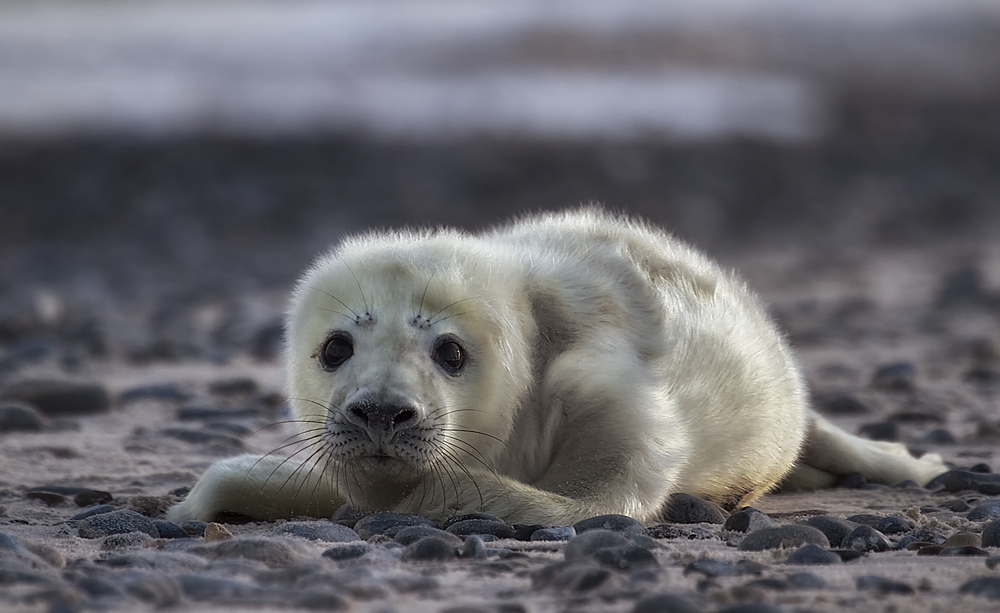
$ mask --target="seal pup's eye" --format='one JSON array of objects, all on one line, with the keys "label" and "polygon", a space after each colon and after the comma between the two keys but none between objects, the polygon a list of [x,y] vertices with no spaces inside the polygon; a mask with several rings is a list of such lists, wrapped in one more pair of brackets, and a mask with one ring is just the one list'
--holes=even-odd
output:
[{"label": "seal pup's eye", "polygon": [[353,355],[353,344],[351,338],[343,334],[335,334],[328,339],[323,346],[320,355],[320,361],[323,367],[328,370],[333,370],[339,367]]},{"label": "seal pup's eye", "polygon": [[466,359],[465,352],[459,343],[450,338],[440,339],[434,350],[433,359],[450,374],[457,374],[463,369]]}]

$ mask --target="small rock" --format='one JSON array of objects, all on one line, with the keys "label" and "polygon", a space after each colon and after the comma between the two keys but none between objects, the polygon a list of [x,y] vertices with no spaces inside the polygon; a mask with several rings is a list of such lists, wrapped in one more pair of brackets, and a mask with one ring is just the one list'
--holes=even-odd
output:
[{"label": "small rock", "polygon": [[159,534],[159,538],[172,539],[189,537],[189,535],[181,526],[169,521],[160,519],[153,519],[152,521]]},{"label": "small rock", "polygon": [[588,559],[584,560],[569,561],[548,565],[539,570],[532,573],[532,587],[535,589],[550,588],[562,591],[583,592],[589,591],[606,584],[613,576],[611,571]]},{"label": "small rock", "polygon": [[122,534],[130,532],[142,532],[156,538],[160,537],[156,527],[150,519],[133,511],[127,510],[118,510],[90,516],[80,521],[78,527],[78,533],[80,537],[89,539],[105,537],[114,534]]},{"label": "small rock", "polygon": [[598,550],[592,554],[593,559],[604,566],[623,571],[631,571],[657,567],[659,563],[654,555],[648,549],[632,545],[627,546],[606,548]]},{"label": "small rock", "polygon": [[353,530],[339,524],[328,521],[290,521],[277,526],[274,533],[278,535],[292,535],[316,541],[331,542],[349,542],[361,540],[358,534]]},{"label": "small rock", "polygon": [[630,546],[632,543],[621,533],[604,530],[590,530],[579,535],[568,542],[564,550],[565,560],[570,561],[584,559],[589,559],[591,555],[601,549]]},{"label": "small rock", "polygon": [[479,519],[467,519],[449,525],[444,531],[459,536],[466,536],[474,534],[479,535],[491,535],[497,538],[512,538],[515,532],[513,528],[504,522],[499,520]]},{"label": "small rock", "polygon": [[161,435],[179,440],[183,442],[195,445],[213,445],[237,451],[243,449],[244,443],[240,438],[226,434],[172,427],[160,430]]},{"label": "small rock", "polygon": [[942,547],[938,554],[939,556],[966,557],[971,557],[975,556],[988,557],[990,553],[979,547],[969,545],[966,546]]},{"label": "small rock", "polygon": [[54,568],[63,568],[66,564],[66,560],[64,556],[59,550],[44,544],[27,541],[23,543],[24,548],[40,558]]},{"label": "small rock", "polygon": [[428,519],[422,517],[397,513],[383,512],[376,512],[365,516],[355,524],[354,529],[361,539],[366,540],[376,534],[382,534],[387,530],[394,527],[401,527],[417,525],[427,525],[434,526],[434,522]]},{"label": "small rock", "polygon": [[203,531],[203,536],[206,543],[218,542],[234,538],[234,535],[222,524],[211,522],[206,525]]},{"label": "small rock", "polygon": [[752,532],[764,528],[772,527],[774,524],[773,520],[767,515],[760,511],[751,507],[745,507],[735,512],[727,518],[723,526],[725,530],[741,532]]},{"label": "small rock", "polygon": [[945,547],[958,546],[971,546],[978,547],[982,545],[982,540],[980,535],[968,532],[958,532],[948,538],[943,544]]},{"label": "small rock", "polygon": [[978,366],[969,369],[964,376],[964,380],[969,383],[976,385],[992,385],[1000,383],[1000,370],[982,366]]},{"label": "small rock", "polygon": [[209,384],[209,392],[215,395],[227,396],[240,395],[249,395],[256,394],[259,390],[259,385],[254,379],[247,377],[236,377],[214,381]]},{"label": "small rock", "polygon": [[912,441],[917,446],[930,445],[954,445],[958,442],[954,435],[949,430],[942,428],[937,428]]},{"label": "small rock", "polygon": [[247,583],[230,579],[198,575],[183,574],[177,577],[185,596],[190,599],[197,602],[217,602],[222,603],[237,598],[251,598],[259,595],[261,590],[255,586]]},{"label": "small rock", "polygon": [[879,441],[890,441],[892,442],[900,440],[900,431],[897,423],[885,421],[887,422],[880,422],[863,425],[858,432],[859,436],[872,440]]},{"label": "small rock", "polygon": [[844,394],[821,395],[815,398],[815,405],[820,412],[830,415],[862,415],[871,413],[871,408],[866,404],[854,396]]},{"label": "small rock", "polygon": [[573,525],[573,529],[579,535],[591,530],[600,530],[627,533],[640,533],[643,529],[642,525],[635,519],[624,515],[614,514],[608,514],[594,517],[583,520]]},{"label": "small rock", "polygon": [[245,559],[259,561],[272,568],[289,566],[298,561],[299,557],[287,543],[273,538],[242,537],[244,538],[232,538],[189,548],[189,552],[197,554],[212,560],[229,559]]},{"label": "small rock", "polygon": [[845,549],[866,552],[874,551],[879,552],[885,551],[892,548],[887,538],[872,527],[865,525],[861,525],[845,537],[840,546]]},{"label": "small rock", "polygon": [[359,520],[370,514],[370,512],[360,509],[354,507],[349,504],[343,504],[333,514],[330,519],[334,522],[348,527],[353,529]]},{"label": "small rock", "polygon": [[700,613],[703,609],[694,605],[689,601],[682,597],[669,594],[658,594],[660,595],[649,596],[637,602],[631,613]]},{"label": "small rock", "polygon": [[859,577],[856,581],[856,587],[860,590],[872,590],[881,595],[896,594],[915,594],[915,589],[905,583],[891,580],[882,577],[870,575]]},{"label": "small rock", "polygon": [[70,518],[71,521],[81,520],[91,516],[111,512],[117,510],[116,507],[106,504],[101,504],[84,510]]},{"label": "small rock", "polygon": [[851,473],[841,476],[836,482],[835,487],[849,489],[861,489],[868,485],[869,483],[868,479],[861,473]]},{"label": "small rock", "polygon": [[163,573],[155,572],[133,572],[122,573],[118,579],[119,583],[128,594],[156,608],[168,608],[178,605],[181,600],[181,588],[175,579]]},{"label": "small rock", "polygon": [[557,527],[536,529],[530,536],[530,541],[568,541],[577,536],[576,530],[571,526],[561,526]]},{"label": "small rock", "polygon": [[983,463],[979,463],[970,467],[968,470],[973,473],[978,473],[989,474],[993,472],[991,468],[988,464]]},{"label": "small rock", "polygon": [[739,576],[751,574],[756,575],[760,574],[763,570],[763,565],[749,560],[741,560],[735,563],[731,562],[703,558],[690,563],[684,568],[684,576],[696,572],[702,574],[710,578]]},{"label": "small rock", "polygon": [[717,506],[712,503],[695,496],[683,493],[677,493],[670,496],[665,507],[664,518],[667,522],[686,524],[699,523],[724,524],[727,515]]},{"label": "small rock", "polygon": [[971,490],[991,496],[1000,494],[1000,475],[976,473],[967,471],[951,470],[934,478],[925,486],[929,489],[935,489],[942,486],[945,491],[952,492]]},{"label": "small rock", "polygon": [[405,561],[444,561],[457,558],[458,553],[454,544],[443,539],[432,536],[423,538],[413,543],[405,548],[402,554],[401,559]]},{"label": "small rock", "polygon": [[980,577],[966,582],[959,588],[959,592],[996,600],[1000,598],[1000,578],[996,577]]},{"label": "small rock", "polygon": [[813,544],[807,544],[797,550],[790,555],[787,560],[787,564],[821,565],[838,564],[842,562],[840,556],[817,545]]},{"label": "small rock", "polygon": [[198,406],[189,406],[178,409],[177,418],[182,421],[203,420],[231,420],[251,418],[263,416],[263,411],[255,407],[250,407],[239,409],[222,409]]},{"label": "small rock", "polygon": [[897,516],[887,516],[876,521],[873,527],[882,534],[895,534],[907,532],[913,529],[913,524],[909,521]]},{"label": "small rock", "polygon": [[20,401],[30,404],[47,416],[78,416],[105,413],[111,409],[111,399],[108,390],[102,385],[94,383],[81,383],[63,380],[31,379],[13,383],[0,390],[0,398]]},{"label": "small rock", "polygon": [[25,494],[26,499],[38,500],[49,506],[57,506],[68,501],[68,499],[64,495],[46,491],[30,491]]},{"label": "small rock", "polygon": [[1000,500],[990,500],[980,504],[968,512],[967,519],[974,521],[981,521],[998,517],[1000,517]]},{"label": "small rock", "polygon": [[182,523],[181,527],[189,537],[203,537],[209,524],[210,523],[196,520],[189,520]]},{"label": "small rock", "polygon": [[811,543],[826,548],[830,546],[828,539],[819,529],[806,525],[787,525],[777,527],[765,528],[749,534],[741,542],[738,549],[744,551],[759,551],[769,549],[799,547]]},{"label": "small rock", "polygon": [[825,581],[820,577],[812,573],[804,572],[790,574],[786,580],[791,588],[798,589],[825,589],[827,585]]},{"label": "small rock", "polygon": [[939,508],[954,512],[966,512],[970,510],[969,504],[965,501],[960,499],[958,499],[942,503]]},{"label": "small rock", "polygon": [[448,542],[457,547],[463,545],[463,540],[455,534],[426,525],[405,526],[393,535],[393,540],[403,546],[407,546],[425,537],[433,536]]},{"label": "small rock", "polygon": [[467,559],[485,559],[487,556],[487,550],[483,541],[478,535],[471,535],[466,537],[461,551],[460,556]]},{"label": "small rock", "polygon": [[371,546],[363,542],[352,543],[339,545],[322,552],[323,557],[333,560],[339,561],[352,559],[360,557],[364,555],[370,551]]},{"label": "small rock", "polygon": [[108,492],[99,490],[85,489],[74,495],[73,499],[75,504],[80,507],[90,507],[94,505],[99,505],[106,504],[112,501],[114,497]]},{"label": "small rock", "polygon": [[101,545],[102,551],[110,551],[120,549],[136,547],[145,545],[154,539],[144,532],[129,532],[121,534],[113,534],[104,538]]},{"label": "small rock", "polygon": [[843,542],[844,538],[860,525],[855,522],[829,515],[819,515],[808,518],[805,522],[806,525],[819,529],[827,538],[830,543],[839,543]]},{"label": "small rock", "polygon": [[24,402],[10,401],[0,401],[0,433],[4,433],[17,431],[36,432],[44,430],[49,426],[49,420],[32,406]]},{"label": "small rock", "polygon": [[122,406],[132,402],[149,400],[167,402],[182,402],[188,399],[191,395],[183,390],[181,386],[171,383],[153,384],[133,387],[123,391],[118,397],[118,405]]},{"label": "small rock", "polygon": [[129,509],[148,517],[160,516],[169,508],[170,503],[163,499],[155,496],[141,495],[136,495],[131,497],[127,501],[127,505]]},{"label": "small rock", "polygon": [[918,483],[911,479],[907,479],[893,485],[892,486],[893,488],[900,489],[920,489],[923,487]]},{"label": "small rock", "polygon": [[874,374],[871,383],[872,388],[893,392],[911,392],[915,390],[916,368],[912,363],[906,362],[898,362],[880,366]]}]

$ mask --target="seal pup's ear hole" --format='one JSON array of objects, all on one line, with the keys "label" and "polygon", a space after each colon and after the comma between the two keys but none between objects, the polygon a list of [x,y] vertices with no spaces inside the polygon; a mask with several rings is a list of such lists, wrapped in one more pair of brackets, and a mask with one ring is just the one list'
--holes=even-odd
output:
[{"label": "seal pup's ear hole", "polygon": [[442,336],[437,339],[433,353],[433,358],[448,374],[457,375],[462,371],[466,362],[466,353],[462,346],[453,338],[449,336]]},{"label": "seal pup's ear hole", "polygon": [[337,369],[353,355],[353,342],[350,336],[344,333],[338,333],[334,334],[326,340],[319,354],[320,362],[324,369],[331,371]]}]

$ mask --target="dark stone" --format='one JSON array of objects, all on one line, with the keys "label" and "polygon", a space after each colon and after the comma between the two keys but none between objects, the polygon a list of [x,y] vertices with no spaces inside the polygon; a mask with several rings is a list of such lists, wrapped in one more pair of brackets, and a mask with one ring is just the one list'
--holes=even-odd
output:
[{"label": "dark stone", "polygon": [[236,437],[226,434],[208,432],[201,430],[194,430],[183,428],[167,428],[160,430],[160,434],[191,444],[198,445],[218,445],[235,450],[239,450],[243,448],[244,444],[242,440]]},{"label": "dark stone", "polygon": [[682,493],[671,494],[666,504],[663,515],[664,521],[681,524],[700,523],[723,524],[726,519],[726,514],[716,505],[693,495]]},{"label": "dark stone", "polygon": [[487,556],[487,549],[482,539],[477,535],[471,535],[466,537],[460,554],[461,557],[469,559],[485,559]]},{"label": "dark stone", "polygon": [[370,514],[370,511],[359,509],[348,504],[343,504],[333,514],[330,519],[334,522],[348,527],[353,529],[359,520]]},{"label": "dark stone", "polygon": [[86,489],[75,494],[73,498],[76,505],[80,507],[89,507],[95,505],[100,505],[109,503],[113,500],[113,496],[109,492],[98,490]]},{"label": "dark stone", "polygon": [[432,536],[423,538],[413,543],[405,548],[402,554],[401,559],[405,561],[444,561],[457,558],[458,554],[456,547],[454,543]]},{"label": "dark stone", "polygon": [[969,383],[976,385],[994,385],[1000,382],[1000,370],[981,366],[969,369],[964,376],[964,380]]},{"label": "dark stone", "polygon": [[743,551],[759,551],[769,549],[799,547],[811,543],[826,548],[830,546],[828,539],[819,529],[806,525],[787,525],[777,527],[765,528],[749,534],[742,540],[738,548]]},{"label": "dark stone", "polygon": [[573,525],[574,530],[579,535],[591,530],[600,530],[627,533],[640,533],[643,529],[642,525],[635,519],[624,515],[614,514],[608,514],[594,517],[583,520]]},{"label": "dark stone", "polygon": [[967,519],[974,521],[981,521],[998,517],[1000,517],[1000,500],[990,500],[982,503],[968,512]]},{"label": "dark stone", "polygon": [[285,335],[283,319],[278,318],[260,327],[254,334],[250,344],[250,355],[257,360],[269,361],[274,360],[280,357]]},{"label": "dark stone", "polygon": [[633,544],[621,533],[604,530],[590,530],[579,535],[568,542],[564,550],[565,560],[570,561],[588,558],[600,549],[631,546]]},{"label": "dark stone", "polygon": [[189,537],[203,537],[208,524],[209,523],[197,520],[189,520],[182,523],[181,527]]},{"label": "dark stone", "polygon": [[914,527],[911,522],[903,518],[896,516],[886,516],[877,521],[873,527],[882,534],[897,534],[910,531]]},{"label": "dark stone", "polygon": [[488,519],[467,519],[450,525],[444,530],[457,536],[480,535],[491,535],[501,539],[506,538],[513,538],[514,534],[514,529],[503,521]]},{"label": "dark stone", "polygon": [[111,512],[117,510],[116,507],[106,504],[102,504],[82,511],[69,519],[72,521],[81,520],[92,516]]},{"label": "dark stone", "polygon": [[191,396],[178,385],[170,383],[165,384],[155,384],[139,386],[127,389],[118,396],[118,404],[121,406],[132,402],[150,400],[168,402],[183,402]]},{"label": "dark stone", "polygon": [[13,401],[0,401],[0,433],[19,431],[36,432],[44,430],[49,426],[48,419],[28,403]]},{"label": "dark stone", "polygon": [[874,374],[871,383],[873,388],[894,392],[911,392],[915,390],[916,368],[911,362],[898,362],[880,366]]},{"label": "dark stone", "polygon": [[195,420],[214,420],[241,419],[259,417],[263,415],[263,411],[259,408],[254,407],[250,407],[239,409],[220,409],[208,407],[192,406],[179,409],[177,413],[177,418],[184,421]]},{"label": "dark stone", "polygon": [[575,530],[572,526],[561,526],[550,528],[542,528],[533,532],[530,538],[531,541],[568,541],[574,538],[577,534]]},{"label": "dark stone", "polygon": [[75,585],[88,596],[92,598],[111,598],[123,596],[124,592],[118,587],[112,583],[100,577],[93,576],[89,577],[84,577],[77,581]]},{"label": "dark stone", "polygon": [[838,555],[819,546],[814,544],[807,544],[797,550],[790,555],[787,560],[787,564],[819,565],[840,564],[842,561]]},{"label": "dark stone", "polygon": [[189,535],[181,526],[169,521],[160,519],[153,519],[152,522],[156,528],[159,534],[159,538],[173,539],[180,538],[188,538]]},{"label": "dark stone", "polygon": [[278,535],[291,535],[316,541],[331,542],[349,542],[361,540],[358,534],[350,528],[325,520],[317,521],[292,521],[283,523],[275,528],[274,533]]},{"label": "dark stone", "polygon": [[850,489],[862,489],[869,483],[868,479],[861,473],[851,473],[846,475],[841,476],[836,483],[835,487]]},{"label": "dark stone", "polygon": [[960,593],[970,594],[990,599],[1000,599],[1000,578],[996,577],[981,577],[965,582],[959,589]]},{"label": "dark stone", "polygon": [[937,300],[938,304],[945,306],[967,305],[981,303],[988,295],[984,288],[982,272],[973,264],[965,264],[943,275],[938,289]]},{"label": "dark stone", "polygon": [[939,556],[966,557],[976,557],[974,556],[988,557],[989,553],[982,548],[971,545],[966,545],[964,546],[942,547],[938,554]]},{"label": "dark stone", "polygon": [[687,565],[684,570],[684,575],[690,574],[695,572],[700,573],[710,578],[739,576],[751,574],[756,575],[762,573],[764,568],[761,564],[748,560],[741,560],[736,563],[702,558],[692,562]]},{"label": "dark stone", "polygon": [[247,598],[259,596],[261,589],[247,583],[230,579],[198,575],[183,574],[176,577],[185,596],[193,601],[224,602],[237,598]]},{"label": "dark stone", "polygon": [[546,526],[535,524],[528,525],[514,525],[515,532],[514,539],[521,541],[530,541],[531,535],[536,531],[540,529],[546,528]]},{"label": "dark stone", "polygon": [[121,534],[113,534],[104,538],[102,542],[101,549],[105,551],[109,551],[119,549],[131,548],[141,546],[146,544],[153,540],[153,537],[143,532],[130,532]]},{"label": "dark stone", "polygon": [[38,500],[49,506],[56,506],[67,502],[68,500],[64,495],[46,491],[30,491],[25,494],[25,498],[28,499]]},{"label": "dark stone", "polygon": [[954,445],[958,442],[954,435],[949,430],[942,428],[937,428],[925,434],[914,441],[915,445]]},{"label": "dark stone", "polygon": [[209,384],[208,388],[210,393],[223,396],[244,395],[249,395],[256,394],[259,390],[259,385],[254,379],[247,377],[234,377],[215,381]]},{"label": "dark stone", "polygon": [[908,479],[892,485],[893,488],[900,489],[920,489],[923,487],[918,483],[912,479]]},{"label": "dark stone", "polygon": [[960,498],[940,504],[939,507],[946,510],[959,513],[969,511],[970,507],[968,503]]},{"label": "dark stone", "polygon": [[860,558],[866,555],[864,552],[850,549],[830,549],[831,552],[839,556],[843,562],[849,562]]},{"label": "dark stone", "polygon": [[358,542],[341,545],[328,549],[322,553],[323,557],[336,561],[354,559],[363,556],[370,550],[371,546],[363,542]]},{"label": "dark stone", "polygon": [[549,565],[532,573],[532,587],[535,589],[550,588],[562,591],[584,592],[592,590],[606,583],[612,576],[612,572],[606,568],[599,565],[591,559],[584,560],[568,561]]},{"label": "dark stone", "polygon": [[660,595],[649,596],[637,602],[631,613],[699,613],[703,610],[682,597],[669,594],[658,594]]},{"label": "dark stone", "polygon": [[804,572],[794,573],[789,575],[786,580],[790,587],[794,589],[825,589],[827,585],[825,581],[820,577],[812,573]]},{"label": "dark stone", "polygon": [[348,608],[348,602],[336,594],[328,591],[312,590],[297,590],[292,592],[290,601],[293,607],[303,609],[315,611],[339,611]]},{"label": "dark stone", "polygon": [[994,519],[987,524],[983,529],[981,536],[982,544],[983,547],[1000,547],[1000,519]]},{"label": "dark stone", "polygon": [[271,538],[239,537],[189,548],[188,551],[213,560],[239,558],[253,560],[261,562],[272,568],[288,566],[296,562],[299,558],[287,543]]},{"label": "dark stone", "polygon": [[726,519],[723,528],[727,530],[741,532],[752,532],[764,528],[772,527],[774,524],[773,520],[767,515],[760,511],[751,507],[746,507],[736,511]]},{"label": "dark stone", "polygon": [[925,486],[929,489],[935,489],[940,487],[949,492],[957,492],[970,490],[991,496],[1000,495],[1000,475],[978,473],[956,470],[951,470],[934,478]]},{"label": "dark stone", "polygon": [[658,567],[659,563],[654,555],[648,549],[632,545],[621,547],[615,547],[600,549],[592,554],[593,559],[604,566],[623,571],[631,571]]},{"label": "dark stone", "polygon": [[969,472],[976,473],[982,473],[987,474],[992,473],[992,469],[988,464],[982,463],[978,463],[969,468]]},{"label": "dark stone", "polygon": [[870,514],[858,514],[847,517],[847,521],[853,522],[859,525],[865,525],[873,528],[877,523],[883,519],[883,516]]},{"label": "dark stone", "polygon": [[178,605],[181,600],[181,588],[175,579],[163,573],[139,572],[132,571],[119,575],[119,582],[128,594],[145,602],[156,608],[166,608]]},{"label": "dark stone", "polygon": [[889,441],[894,442],[900,440],[900,431],[897,423],[888,421],[865,424],[859,429],[858,434],[862,437],[877,441]]},{"label": "dark stone", "polygon": [[674,539],[687,537],[687,532],[676,525],[668,524],[658,524],[645,529],[643,534],[655,539]]},{"label": "dark stone", "polygon": [[111,408],[111,397],[104,385],[92,383],[83,383],[61,380],[33,379],[13,383],[0,390],[0,398],[25,402],[33,406],[47,416],[67,416],[90,415],[108,412]]},{"label": "dark stone", "polygon": [[354,530],[364,541],[376,534],[382,534],[387,530],[391,528],[419,525],[425,525],[434,526],[434,522],[428,519],[422,517],[397,513],[383,512],[376,512],[365,516],[354,525]]},{"label": "dark stone", "polygon": [[902,594],[907,595],[915,593],[915,590],[908,584],[872,575],[868,575],[857,578],[856,582],[856,587],[860,590],[872,590],[876,592],[880,595],[897,594]]},{"label": "dark stone", "polygon": [[875,551],[880,552],[888,550],[891,546],[887,538],[882,534],[870,526],[862,525],[857,528],[844,538],[840,546],[845,549],[867,552]]},{"label": "dark stone", "polygon": [[425,537],[433,536],[450,543],[456,547],[462,545],[463,541],[459,536],[427,525],[419,525],[417,526],[406,526],[396,532],[393,536],[393,540],[402,545],[407,546]]},{"label": "dark stone", "polygon": [[160,537],[156,527],[150,519],[138,513],[128,510],[117,510],[111,512],[92,515],[80,521],[78,525],[78,533],[80,537],[90,539],[131,532],[142,532],[156,538]]},{"label": "dark stone", "polygon": [[844,394],[819,395],[814,399],[816,408],[822,413],[832,415],[861,415],[871,413],[871,408],[865,403],[853,396]]}]

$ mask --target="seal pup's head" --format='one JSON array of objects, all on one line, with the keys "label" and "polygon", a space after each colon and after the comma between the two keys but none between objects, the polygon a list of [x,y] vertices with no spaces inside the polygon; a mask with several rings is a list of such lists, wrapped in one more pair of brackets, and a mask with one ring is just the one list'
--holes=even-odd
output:
[{"label": "seal pup's head", "polygon": [[[518,404],[531,382],[530,344],[534,329],[519,267],[506,254],[490,251],[483,243],[453,231],[421,233],[372,234],[347,240],[308,269],[293,293],[287,324],[286,360],[291,408],[309,445],[302,452],[334,481],[336,490],[358,507],[374,509],[398,508],[420,483],[432,478],[446,499],[449,484],[468,467],[491,468],[511,431]],[[447,504],[447,500],[414,502],[419,506]]]}]

